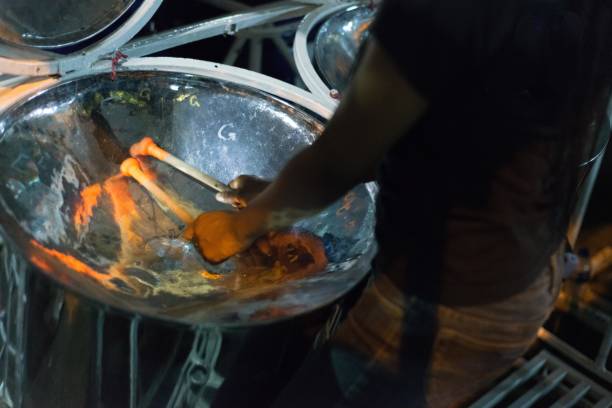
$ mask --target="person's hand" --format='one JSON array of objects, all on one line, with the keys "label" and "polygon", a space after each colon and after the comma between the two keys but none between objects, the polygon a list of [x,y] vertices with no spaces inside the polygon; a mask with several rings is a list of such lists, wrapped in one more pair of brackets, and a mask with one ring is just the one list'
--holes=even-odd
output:
[{"label": "person's hand", "polygon": [[203,257],[209,262],[214,264],[219,263],[251,246],[257,235],[250,232],[246,225],[240,217],[239,213],[233,212],[215,211],[201,214],[187,229],[182,236],[186,239],[192,241]]},{"label": "person's hand", "polygon": [[221,202],[232,205],[237,208],[245,208],[250,201],[264,190],[270,183],[269,181],[261,179],[257,177],[248,175],[242,175],[229,182],[230,191],[221,192],[216,195],[216,199]]}]

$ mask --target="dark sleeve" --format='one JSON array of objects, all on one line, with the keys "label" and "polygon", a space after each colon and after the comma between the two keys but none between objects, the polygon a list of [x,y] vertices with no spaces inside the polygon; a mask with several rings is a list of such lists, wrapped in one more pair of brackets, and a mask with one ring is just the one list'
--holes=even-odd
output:
[{"label": "dark sleeve", "polygon": [[372,34],[380,45],[398,66],[406,78],[424,97],[431,99],[449,87],[455,81],[464,79],[469,75],[470,67],[476,63],[479,45],[474,40],[479,41],[478,32],[482,25],[478,21],[485,11],[479,7],[479,2],[472,0],[383,0],[372,28]]}]

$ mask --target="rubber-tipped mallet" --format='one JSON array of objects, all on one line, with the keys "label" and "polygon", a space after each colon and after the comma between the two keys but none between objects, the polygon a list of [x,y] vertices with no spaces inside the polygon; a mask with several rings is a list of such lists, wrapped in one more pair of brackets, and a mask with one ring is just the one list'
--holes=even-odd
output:
[{"label": "rubber-tipped mallet", "polygon": [[191,177],[205,185],[219,192],[225,192],[231,189],[223,183],[198,169],[188,164],[161,148],[149,137],[144,137],[141,141],[131,146],[130,151],[131,156],[150,156],[166,163],[176,169]]},{"label": "rubber-tipped mallet", "polygon": [[120,170],[123,175],[130,176],[135,180],[153,196],[159,203],[177,216],[181,221],[187,225],[190,225],[195,219],[169,195],[158,186],[151,177],[147,176],[142,170],[138,161],[133,158],[128,158],[121,163]]}]

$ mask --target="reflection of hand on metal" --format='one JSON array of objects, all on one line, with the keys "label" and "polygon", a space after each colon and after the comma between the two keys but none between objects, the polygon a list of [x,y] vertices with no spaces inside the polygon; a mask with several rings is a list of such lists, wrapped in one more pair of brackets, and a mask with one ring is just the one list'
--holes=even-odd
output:
[{"label": "reflection of hand on metal", "polygon": [[285,230],[271,232],[259,238],[248,252],[248,256],[252,259],[250,263],[266,266],[270,268],[274,266],[279,266],[286,272],[290,274],[296,273],[305,275],[317,273],[323,270],[327,265],[328,261],[324,245],[321,239],[317,236],[306,230],[298,228],[293,228]]},{"label": "reflection of hand on metal", "polygon": [[261,179],[257,177],[248,175],[242,175],[232,180],[229,184],[230,190],[218,193],[217,192],[216,199],[223,203],[229,204],[237,208],[242,208],[246,207],[248,203],[265,189],[270,183],[269,181]]},{"label": "reflection of hand on metal", "polygon": [[223,192],[229,189],[226,185],[221,182],[179,159],[156,145],[152,138],[148,137],[144,137],[141,141],[131,146],[130,153],[133,156],[150,156],[164,162],[209,187],[219,192]]},{"label": "reflection of hand on metal", "polygon": [[130,176],[134,179],[154,197],[158,202],[176,215],[180,220],[186,224],[191,224],[194,218],[171,197],[157,185],[151,177],[146,175],[142,170],[137,160],[133,158],[128,158],[121,165],[120,170],[123,175]]}]

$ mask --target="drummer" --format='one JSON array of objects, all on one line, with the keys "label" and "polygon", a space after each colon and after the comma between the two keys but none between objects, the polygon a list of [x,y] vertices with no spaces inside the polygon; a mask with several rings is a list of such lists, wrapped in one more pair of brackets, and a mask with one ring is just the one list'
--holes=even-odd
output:
[{"label": "drummer", "polygon": [[241,212],[213,212],[202,214],[193,225],[194,237],[206,258],[218,262],[248,248],[255,239],[270,229],[286,227],[327,207],[357,184],[373,180],[379,182],[376,235],[379,247],[372,280],[325,350],[312,355],[278,401],[279,407],[352,406],[452,407],[467,401],[508,370],[535,340],[537,331],[551,311],[560,285],[560,254],[573,200],[583,137],[592,121],[601,120],[609,97],[612,14],[607,0],[548,1],[544,0],[456,1],[452,0],[384,0],[349,87],[320,139],[294,156],[271,184],[243,176],[230,184],[236,191],[218,197],[228,202],[240,198],[250,202]]}]

